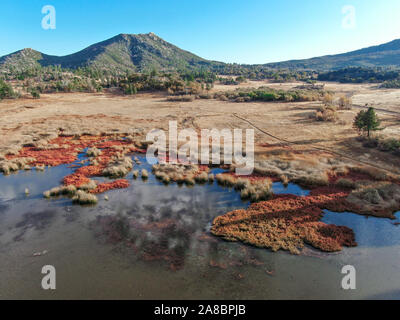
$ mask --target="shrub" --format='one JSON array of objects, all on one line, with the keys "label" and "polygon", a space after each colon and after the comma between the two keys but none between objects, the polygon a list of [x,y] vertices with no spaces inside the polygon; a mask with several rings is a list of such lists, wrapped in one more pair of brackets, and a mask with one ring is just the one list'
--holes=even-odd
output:
[{"label": "shrub", "polygon": [[329,93],[325,93],[323,97],[323,100],[322,100],[324,104],[329,105],[331,105],[333,102],[333,95]]},{"label": "shrub", "polygon": [[204,94],[200,94],[199,97],[201,99],[212,99],[213,97],[211,94],[207,93],[202,93]]},{"label": "shrub", "polygon": [[363,147],[370,148],[374,148],[378,147],[379,143],[379,139],[377,138],[369,138],[371,139],[364,140],[363,143]]},{"label": "shrub", "polygon": [[40,98],[40,94],[38,89],[34,88],[30,91],[32,97],[35,99],[39,99]]},{"label": "shrub", "polygon": [[191,102],[195,100],[195,97],[192,95],[180,95],[178,96],[168,96],[167,99],[168,101],[173,102]]},{"label": "shrub", "polygon": [[393,152],[397,151],[400,147],[400,140],[392,138],[388,139],[387,139],[380,141],[379,140],[378,146],[379,150],[387,152]]},{"label": "shrub", "polygon": [[357,187],[355,182],[351,180],[343,178],[340,178],[336,183],[337,186],[340,187],[348,189],[355,189]]},{"label": "shrub", "polygon": [[343,110],[350,110],[352,107],[352,100],[351,98],[344,95],[339,98],[339,108]]},{"label": "shrub", "polygon": [[330,122],[336,122],[338,119],[338,115],[336,109],[331,106],[327,107],[319,108],[320,109],[316,111],[314,116],[317,121]]},{"label": "shrub", "polygon": [[0,100],[7,98],[15,98],[15,93],[11,85],[2,80],[0,80]]}]

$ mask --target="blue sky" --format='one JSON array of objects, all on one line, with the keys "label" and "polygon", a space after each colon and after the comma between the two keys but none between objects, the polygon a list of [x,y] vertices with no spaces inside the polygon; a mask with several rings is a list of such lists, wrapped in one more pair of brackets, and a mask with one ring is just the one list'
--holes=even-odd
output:
[{"label": "blue sky", "polygon": [[[122,33],[142,33],[153,32],[171,43],[205,58],[219,61],[245,63],[263,63],[340,53],[390,41],[400,37],[400,0],[394,0],[224,0],[203,1],[185,0],[106,0],[1,0],[0,13],[0,56],[28,47],[35,49],[48,54],[63,55],[78,51],[92,44]],[[40,11],[44,5],[53,5],[56,10],[56,30],[43,30],[40,22],[44,16]],[[355,9],[356,24],[354,28],[347,29],[342,26],[343,15],[342,8],[346,5],[352,5]]]}]

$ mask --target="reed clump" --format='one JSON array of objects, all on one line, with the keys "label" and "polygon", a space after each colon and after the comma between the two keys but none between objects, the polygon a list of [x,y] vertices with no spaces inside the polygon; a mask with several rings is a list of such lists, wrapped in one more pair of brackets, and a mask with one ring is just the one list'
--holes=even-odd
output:
[{"label": "reed clump", "polygon": [[45,198],[56,197],[62,195],[74,196],[77,191],[77,188],[73,185],[69,185],[67,186],[63,186],[55,187],[49,190],[44,192],[43,194]]},{"label": "reed clump", "polygon": [[93,147],[91,148],[89,148],[86,153],[88,157],[97,157],[101,155],[102,154],[101,150],[97,149],[99,148]]},{"label": "reed clump", "polygon": [[133,167],[133,163],[131,158],[127,157],[114,157],[114,158],[103,171],[102,174],[105,176],[112,178],[118,178],[123,177],[130,172]]},{"label": "reed clump", "polygon": [[98,202],[98,198],[93,194],[88,193],[82,190],[78,190],[72,199],[74,203],[76,203],[84,205],[96,204]]},{"label": "reed clump", "polygon": [[203,184],[209,181],[208,170],[200,170],[199,166],[192,164],[172,164],[168,163],[166,164],[157,164],[153,165],[152,170],[157,179],[165,183],[177,182],[180,185],[185,184],[188,186],[192,186],[196,183]]},{"label": "reed clump", "polygon": [[10,160],[4,160],[0,162],[0,172],[3,172],[4,175],[9,175],[11,172],[15,172],[19,170],[28,170],[28,166],[30,170],[30,168],[29,164],[35,161],[37,159],[30,157],[21,157],[23,158],[18,158]]},{"label": "reed clump", "polygon": [[141,176],[143,180],[147,180],[149,176],[149,174],[147,170],[146,169],[142,169],[141,172]]},{"label": "reed clump", "polygon": [[271,199],[273,194],[272,191],[272,181],[269,179],[265,179],[252,181],[248,179],[244,178],[239,178],[234,176],[230,174],[217,174],[216,179],[219,185],[226,187],[233,188],[238,191],[240,191],[241,197],[244,200],[248,200],[252,202],[256,202]]}]

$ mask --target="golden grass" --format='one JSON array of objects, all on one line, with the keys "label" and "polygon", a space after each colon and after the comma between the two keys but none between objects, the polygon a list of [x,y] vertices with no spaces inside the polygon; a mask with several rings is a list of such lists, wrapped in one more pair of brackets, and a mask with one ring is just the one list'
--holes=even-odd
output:
[{"label": "golden grass", "polygon": [[289,156],[284,160],[279,157],[273,156],[266,160],[257,161],[254,171],[257,173],[267,176],[277,177],[286,185],[291,182],[300,184],[305,187],[325,186],[329,184],[329,179],[327,173],[331,171],[334,167],[338,168],[342,165],[339,161],[325,158],[317,158],[297,157]]},{"label": "golden grass", "polygon": [[78,190],[72,199],[74,203],[82,204],[85,205],[92,204],[96,204],[98,201],[97,197],[94,195],[86,192],[82,190]]},{"label": "golden grass", "polygon": [[35,159],[30,157],[26,157],[22,158],[19,158],[11,160],[2,160],[0,163],[0,172],[3,172],[4,175],[7,175],[11,173],[11,172],[15,172],[19,170],[30,170],[30,166],[28,164],[34,161],[35,161]]},{"label": "golden grass", "polygon": [[394,218],[393,212],[394,213],[400,210],[400,187],[397,183],[387,182],[360,181],[356,183],[356,189],[351,192],[347,199],[348,202],[357,206],[360,208],[360,213],[376,216]]},{"label": "golden grass", "polygon": [[62,195],[66,195],[71,196],[75,195],[77,191],[77,188],[73,185],[69,185],[67,186],[63,186],[55,187],[49,190],[44,192],[43,195],[46,198],[54,197]]},{"label": "golden grass", "polygon": [[142,169],[141,172],[141,176],[143,180],[147,180],[149,176],[149,174],[147,170],[146,169]]},{"label": "golden grass", "polygon": [[233,188],[238,191],[240,191],[241,197],[244,200],[249,200],[253,202],[272,199],[271,198],[273,194],[271,189],[272,185],[272,181],[269,179],[265,179],[258,181],[251,181],[248,179],[242,178],[238,178],[232,175],[228,174],[217,174],[216,177],[218,184],[225,187]]},{"label": "golden grass", "polygon": [[102,174],[109,177],[114,178],[118,178],[123,177],[130,172],[133,167],[133,163],[131,158],[127,157],[117,157],[119,158],[114,158],[103,171]]},{"label": "golden grass", "polygon": [[89,148],[86,153],[88,157],[96,157],[101,155],[102,154],[101,150],[97,149],[99,148],[94,147],[93,148]]}]

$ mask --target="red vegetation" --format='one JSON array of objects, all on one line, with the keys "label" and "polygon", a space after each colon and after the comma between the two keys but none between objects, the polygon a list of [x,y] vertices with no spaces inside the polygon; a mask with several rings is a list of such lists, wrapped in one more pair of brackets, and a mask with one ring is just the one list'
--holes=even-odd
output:
[{"label": "red vegetation", "polygon": [[107,183],[104,183],[97,185],[96,189],[92,190],[91,193],[95,193],[96,194],[105,192],[112,189],[120,189],[127,188],[130,186],[129,182],[125,179],[122,179]]},{"label": "red vegetation", "polygon": [[[84,136],[79,137],[63,136],[53,139],[48,142],[48,147],[38,148],[40,147],[25,147],[21,149],[18,155],[10,155],[6,158],[11,159],[26,157],[31,157],[36,159],[29,165],[43,165],[56,166],[64,164],[70,164],[69,168],[78,168],[74,173],[63,178],[63,185],[72,185],[79,187],[90,182],[90,177],[97,176],[101,176],[104,169],[111,160],[113,156],[120,152],[116,146],[129,147],[128,152],[136,152],[139,150],[127,141],[113,139],[109,141],[107,136]],[[96,147],[102,150],[101,155],[93,159],[99,164],[95,165],[82,166],[77,164],[71,164],[77,160],[78,155],[84,148]],[[91,192],[100,193],[111,189],[120,188],[127,188],[130,184],[125,180],[118,180],[113,182],[101,184]]]},{"label": "red vegetation", "polygon": [[322,209],[327,209],[338,212],[349,210],[349,205],[345,199],[349,193],[339,189],[326,187],[313,190],[310,196],[302,197],[291,195],[276,195],[272,200],[254,203],[246,210],[236,210],[216,218],[213,222],[212,233],[231,241],[242,241],[260,247],[266,247],[276,251],[280,249],[288,250],[294,253],[298,253],[305,243],[326,252],[340,251],[343,246],[356,246],[354,232],[349,228],[326,224],[320,221],[323,215]]},{"label": "red vegetation", "polygon": [[81,174],[78,174],[74,173],[63,178],[63,184],[66,185],[73,185],[77,187],[79,187],[85,184],[89,183],[90,179],[87,177]]},{"label": "red vegetation", "polygon": [[18,155],[10,155],[6,158],[11,159],[27,157],[32,157],[36,159],[30,165],[40,165],[57,166],[63,164],[68,164],[77,160],[78,153],[83,149],[92,145],[101,140],[105,139],[104,137],[88,136],[82,136],[78,138],[61,136],[57,138],[53,139],[48,142],[50,146],[49,148],[31,147],[23,147],[20,151]]}]

